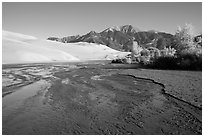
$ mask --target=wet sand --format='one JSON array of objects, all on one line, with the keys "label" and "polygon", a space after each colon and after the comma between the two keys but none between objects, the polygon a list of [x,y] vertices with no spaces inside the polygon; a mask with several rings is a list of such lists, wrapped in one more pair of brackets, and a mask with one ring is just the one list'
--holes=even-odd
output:
[{"label": "wet sand", "polygon": [[11,75],[15,76],[20,75],[19,79],[24,78],[21,83],[13,84],[13,82],[7,83],[3,87],[2,112],[3,110],[2,123],[3,134],[7,134],[11,135],[18,134],[37,134],[35,135],[64,134],[70,135],[79,134],[86,135],[90,134],[94,135],[103,134],[119,134],[123,135],[134,134],[134,135],[175,134],[189,135],[196,134],[202,134],[202,111],[201,106],[197,106],[165,93],[165,84],[159,82],[153,79],[139,75],[141,70],[135,68],[127,69],[129,68],[118,69],[122,66],[113,66],[102,63],[96,64],[88,64],[84,63],[75,65],[59,64],[50,64],[38,66],[19,66],[18,68],[8,67],[3,69],[3,78],[8,78],[10,75],[10,81],[15,80]]}]

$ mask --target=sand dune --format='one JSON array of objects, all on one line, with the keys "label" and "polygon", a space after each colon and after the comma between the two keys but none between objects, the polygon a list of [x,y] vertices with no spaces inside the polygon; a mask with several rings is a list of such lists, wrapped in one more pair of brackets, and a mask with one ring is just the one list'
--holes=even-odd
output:
[{"label": "sand dune", "polygon": [[125,56],[130,53],[126,52],[121,52],[110,48],[104,45],[100,45],[92,43],[81,42],[77,43],[62,43],[46,40],[42,40],[34,37],[16,33],[5,31],[3,31],[2,54],[3,55],[2,62],[3,64],[18,63],[28,63],[49,62],[54,62],[67,61],[67,62],[91,60],[108,60],[116,58]]}]

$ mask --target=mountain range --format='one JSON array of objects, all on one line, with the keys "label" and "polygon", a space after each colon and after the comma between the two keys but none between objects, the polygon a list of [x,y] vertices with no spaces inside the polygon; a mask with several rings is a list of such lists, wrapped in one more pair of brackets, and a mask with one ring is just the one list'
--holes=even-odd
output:
[{"label": "mountain range", "polygon": [[123,25],[125,26],[116,27],[112,27],[108,28],[103,31],[98,33],[94,31],[90,31],[90,32],[84,35],[80,36],[81,35],[62,37],[64,38],[50,37],[49,36],[48,40],[59,41],[59,42],[68,43],[84,42],[101,44],[120,51],[131,51],[131,46],[132,48],[133,43],[137,42],[137,44],[145,48],[148,47],[155,47],[159,49],[163,49],[171,45],[174,38],[173,35],[168,33],[155,31],[154,30],[146,31],[142,31],[136,28],[135,28],[131,25]]}]

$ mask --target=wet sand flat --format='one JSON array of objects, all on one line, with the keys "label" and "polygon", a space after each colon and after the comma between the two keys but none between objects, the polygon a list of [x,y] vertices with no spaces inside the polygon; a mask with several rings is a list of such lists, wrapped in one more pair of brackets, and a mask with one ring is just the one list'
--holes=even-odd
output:
[{"label": "wet sand flat", "polygon": [[[184,101],[179,98],[179,93],[178,99],[173,96],[166,94],[166,89],[164,81],[158,81],[152,78],[152,76],[145,73],[146,70],[132,69],[107,68],[105,64],[84,64],[75,65],[63,64],[50,64],[38,66],[20,66],[17,68],[11,67],[3,69],[3,78],[10,78],[10,83],[8,82],[3,87],[2,112],[3,110],[2,123],[3,134],[10,134],[8,135],[21,134],[43,135],[58,134],[73,135],[77,134],[86,135],[94,135],[109,134],[114,135],[118,134],[125,135],[131,134],[135,135],[174,134],[190,135],[197,134],[202,134],[202,106],[194,104],[191,102]],[[17,76],[22,79],[21,84],[13,82]],[[161,74],[166,72],[162,70]],[[160,75],[154,72],[154,75]],[[174,73],[172,71],[172,78]],[[166,71],[169,76],[171,75]]]}]

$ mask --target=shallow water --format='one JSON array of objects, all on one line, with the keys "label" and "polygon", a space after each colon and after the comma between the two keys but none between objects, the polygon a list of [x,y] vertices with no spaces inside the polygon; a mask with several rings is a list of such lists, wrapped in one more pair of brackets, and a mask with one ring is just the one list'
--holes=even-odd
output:
[{"label": "shallow water", "polygon": [[47,87],[46,83],[47,84],[45,80],[40,80],[42,81],[39,81],[35,83],[29,85],[21,88],[19,89],[15,92],[8,96],[5,96],[2,100],[3,109],[7,109],[12,106],[15,107],[19,107],[19,105],[23,103],[26,99],[31,98],[36,95],[41,91],[46,89],[45,88]]},{"label": "shallow water", "polygon": [[[34,83],[23,87],[10,94],[6,96],[2,99],[2,106],[3,112],[2,110],[3,128],[3,132],[8,133],[8,134],[14,132],[22,134],[22,132],[27,133],[28,129],[32,124],[34,120],[38,120],[36,118],[40,116],[42,110],[45,111],[47,106],[43,103],[47,89],[51,86],[49,85],[51,84],[44,80],[40,80],[40,81]],[[34,121],[36,122],[40,122],[41,120],[39,121]]]}]

